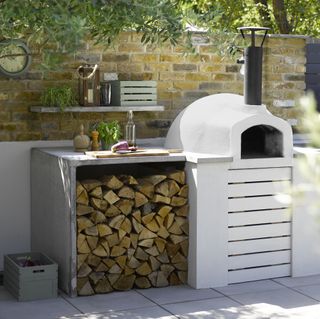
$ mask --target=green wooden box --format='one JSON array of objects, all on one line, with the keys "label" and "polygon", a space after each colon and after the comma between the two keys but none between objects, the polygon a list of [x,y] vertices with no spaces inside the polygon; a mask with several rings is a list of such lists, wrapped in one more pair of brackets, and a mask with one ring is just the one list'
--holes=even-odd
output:
[{"label": "green wooden box", "polygon": [[138,106],[157,105],[157,81],[111,81],[111,105],[116,106]]},{"label": "green wooden box", "polygon": [[[57,297],[58,267],[58,265],[48,257],[43,254],[35,252],[27,253],[4,255],[4,287],[15,297],[20,301],[26,301],[30,300],[52,298]],[[23,267],[29,260],[39,265]]]}]

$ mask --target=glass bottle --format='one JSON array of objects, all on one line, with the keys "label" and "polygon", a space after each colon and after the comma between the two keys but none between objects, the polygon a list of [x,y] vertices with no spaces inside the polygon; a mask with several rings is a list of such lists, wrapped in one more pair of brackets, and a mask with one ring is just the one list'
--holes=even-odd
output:
[{"label": "glass bottle", "polygon": [[128,121],[125,128],[125,138],[128,143],[129,146],[136,146],[135,126],[133,119],[133,111],[131,110],[129,110],[127,114]]}]

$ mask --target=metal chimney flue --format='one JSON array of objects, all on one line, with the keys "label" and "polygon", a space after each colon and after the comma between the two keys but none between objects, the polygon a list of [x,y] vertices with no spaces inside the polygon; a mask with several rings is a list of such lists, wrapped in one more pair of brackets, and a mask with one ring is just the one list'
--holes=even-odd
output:
[{"label": "metal chimney flue", "polygon": [[[245,38],[245,32],[251,32],[250,36],[251,38],[251,45],[244,50],[244,63],[245,67],[244,82],[244,95],[245,103],[251,105],[261,105],[262,89],[262,68],[263,48],[263,44],[265,40],[269,28],[263,27],[241,27],[237,29],[241,32],[242,37]],[[264,31],[263,39],[260,46],[256,46],[256,31]]]}]

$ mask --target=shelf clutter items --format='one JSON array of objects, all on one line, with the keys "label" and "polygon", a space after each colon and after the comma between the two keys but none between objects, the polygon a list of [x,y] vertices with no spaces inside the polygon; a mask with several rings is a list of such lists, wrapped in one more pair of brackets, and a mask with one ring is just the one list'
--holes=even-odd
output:
[{"label": "shelf clutter items", "polygon": [[157,105],[157,81],[121,81],[117,80],[117,76],[108,81],[101,81],[99,67],[97,64],[93,65],[88,64],[79,66],[77,70],[79,79],[79,104],[82,106],[121,106],[153,106]]}]

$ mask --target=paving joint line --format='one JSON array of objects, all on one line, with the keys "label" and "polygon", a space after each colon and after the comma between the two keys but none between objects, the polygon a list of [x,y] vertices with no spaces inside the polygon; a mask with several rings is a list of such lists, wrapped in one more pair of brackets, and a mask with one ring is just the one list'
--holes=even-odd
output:
[{"label": "paving joint line", "polygon": [[242,306],[245,306],[245,304],[243,304],[240,302],[232,298],[231,296],[227,295],[226,294],[214,289],[215,288],[209,288],[212,290],[221,294],[225,297],[226,297]]}]

